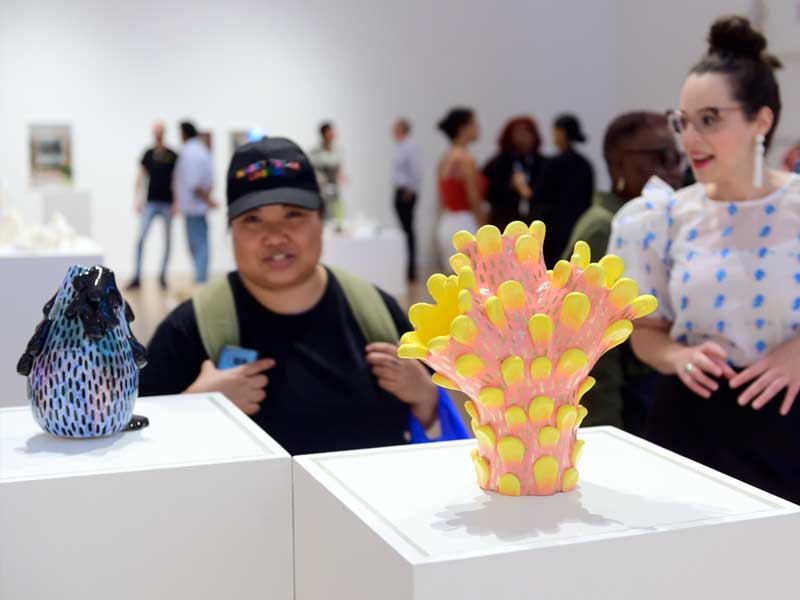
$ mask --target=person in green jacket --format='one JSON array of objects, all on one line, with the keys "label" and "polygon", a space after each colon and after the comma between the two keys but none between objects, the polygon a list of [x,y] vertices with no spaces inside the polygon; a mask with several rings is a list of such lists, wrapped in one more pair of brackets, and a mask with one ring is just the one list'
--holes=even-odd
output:
[{"label": "person in green jacket", "polygon": [[[584,212],[574,226],[563,259],[569,260],[576,241],[583,240],[589,244],[593,256],[599,258],[608,251],[612,219],[624,203],[639,196],[646,182],[653,176],[658,176],[676,189],[681,187],[681,174],[682,158],[665,116],[657,113],[638,111],[621,114],[607,128],[604,139],[603,150],[613,190],[607,192],[597,191],[594,196],[592,206]],[[593,372],[598,384],[585,396],[584,403],[590,411],[584,425],[612,425],[624,428],[634,434],[641,433],[649,403],[651,370],[636,359],[627,343],[612,350],[602,357]]]}]

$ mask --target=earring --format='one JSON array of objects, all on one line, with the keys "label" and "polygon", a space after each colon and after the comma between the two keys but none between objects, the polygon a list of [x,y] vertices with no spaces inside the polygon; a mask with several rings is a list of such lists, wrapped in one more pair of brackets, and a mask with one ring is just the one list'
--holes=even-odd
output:
[{"label": "earring", "polygon": [[762,187],[763,183],[764,158],[765,152],[765,135],[760,134],[755,137],[756,143],[754,165],[753,184],[754,188],[759,189]]},{"label": "earring", "polygon": [[624,176],[620,176],[617,180],[615,185],[615,189],[617,192],[621,192],[625,189],[626,183]]}]

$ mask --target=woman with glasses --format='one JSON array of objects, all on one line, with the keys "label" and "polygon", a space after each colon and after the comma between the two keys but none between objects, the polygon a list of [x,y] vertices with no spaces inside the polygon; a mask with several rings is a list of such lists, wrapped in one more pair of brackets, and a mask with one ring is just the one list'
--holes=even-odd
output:
[{"label": "woman with glasses", "polygon": [[[607,128],[603,144],[604,155],[612,184],[612,191],[595,193],[592,206],[581,216],[574,228],[562,259],[569,261],[575,244],[579,240],[587,241],[593,256],[601,256],[606,253],[611,233],[612,219],[625,203],[641,195],[643,187],[652,176],[658,177],[673,187],[679,187],[682,180],[682,158],[664,114],[638,111],[621,114]],[[653,371],[634,357],[628,343],[610,351],[600,359],[594,370],[598,383],[583,399],[590,412],[585,423],[589,425],[615,425],[638,435],[642,435],[646,415],[651,404]]]},{"label": "woman with glasses", "polygon": [[642,197],[626,205],[614,219],[610,250],[625,259],[627,274],[660,300],[656,318],[639,321],[632,337],[632,348],[641,359],[664,375],[648,423],[648,436],[657,443],[749,483],[793,501],[800,501],[800,406],[795,402],[800,382],[800,177],[765,167],[764,154],[774,134],[781,111],[780,91],[773,71],[781,65],[766,50],[766,39],[743,17],[724,17],[712,24],[709,49],[685,80],[680,96],[680,110],[671,113],[670,120],[683,145],[698,183],[677,192],[657,181],[646,186]]}]

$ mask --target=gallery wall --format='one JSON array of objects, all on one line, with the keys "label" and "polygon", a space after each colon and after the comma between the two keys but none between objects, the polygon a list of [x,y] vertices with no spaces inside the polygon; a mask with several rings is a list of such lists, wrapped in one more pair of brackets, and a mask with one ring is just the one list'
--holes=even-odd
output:
[{"label": "gallery wall", "polygon": [[[6,0],[0,4],[0,176],[6,180],[12,200],[35,212],[28,190],[27,128],[30,123],[70,123],[73,134],[75,187],[91,191],[94,203],[94,231],[112,267],[122,272],[131,270],[137,221],[132,211],[134,178],[139,155],[149,142],[149,127],[156,117],[168,121],[170,143],[177,143],[176,121],[189,116],[214,133],[218,199],[224,196],[224,172],[230,153],[229,130],[258,126],[270,134],[290,135],[307,147],[316,142],[316,124],[331,117],[338,125],[348,184],[344,192],[348,208],[393,224],[390,200],[391,121],[400,114],[411,117],[426,168],[419,220],[424,255],[431,257],[435,204],[434,165],[446,144],[433,125],[451,104],[464,104],[476,107],[484,134],[475,151],[480,159],[488,158],[505,117],[518,113],[535,113],[549,142],[549,123],[558,111],[569,108],[583,117],[591,141],[587,149],[598,166],[601,131],[616,105],[615,56],[617,21],[614,2],[540,1],[513,0],[495,4],[470,0],[382,2],[308,0],[286,3],[233,0],[229,2],[138,2]],[[213,268],[230,266],[224,219],[219,211],[212,220]],[[173,240],[174,270],[189,272],[182,226]],[[148,248],[148,271],[156,270],[161,239],[157,228]]]},{"label": "gallery wall", "polygon": [[648,107],[661,110],[676,106],[681,85],[689,68],[697,61],[707,46],[706,41],[709,26],[717,16],[728,14],[743,14],[760,23],[770,42],[770,50],[778,55],[785,67],[778,73],[784,107],[780,124],[769,159],[774,163],[779,163],[785,149],[800,140],[800,63],[800,3],[794,0],[674,0],[667,2],[632,0],[619,0],[619,101],[621,109]]},{"label": "gallery wall", "polygon": [[[572,110],[583,118],[590,140],[586,149],[597,170],[601,187],[608,183],[599,151],[603,130],[611,118],[625,108],[662,109],[674,105],[685,70],[698,57],[709,22],[719,13],[751,10],[752,3],[742,0],[666,3],[634,0],[507,0],[498,4],[469,0],[383,2],[306,0],[290,3],[231,1],[120,2],[4,0],[0,5],[0,175],[11,201],[36,220],[39,216],[29,183],[27,140],[29,123],[66,123],[72,126],[75,187],[93,194],[93,234],[105,250],[108,264],[125,275],[131,271],[137,219],[133,212],[133,184],[139,156],[149,142],[149,128],[156,118],[168,122],[168,142],[177,144],[177,121],[189,117],[213,133],[217,199],[224,199],[224,174],[230,154],[230,130],[257,127],[272,135],[288,135],[308,148],[315,143],[317,123],[332,118],[338,126],[348,182],[344,193],[348,211],[395,223],[390,204],[391,121],[400,114],[411,118],[426,168],[418,220],[424,259],[432,262],[435,213],[435,163],[446,144],[433,125],[451,104],[475,106],[484,132],[474,151],[482,161],[492,153],[498,130],[508,115],[531,112],[538,118],[551,152],[549,123],[558,111]],[[219,211],[212,217],[213,269],[228,269],[232,264],[223,213]],[[173,239],[173,272],[191,271],[181,225]],[[146,271],[156,271],[162,236],[158,227],[149,241]]]}]

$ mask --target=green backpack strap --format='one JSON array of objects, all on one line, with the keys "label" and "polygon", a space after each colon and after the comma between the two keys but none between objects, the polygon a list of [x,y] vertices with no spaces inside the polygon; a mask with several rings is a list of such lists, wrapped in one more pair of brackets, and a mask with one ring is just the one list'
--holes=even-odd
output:
[{"label": "green backpack strap", "polygon": [[[240,332],[233,294],[227,276],[211,281],[200,289],[192,298],[198,328],[202,343],[209,358],[215,363],[224,347],[229,345],[236,346],[240,344]],[[398,343],[399,333],[392,317],[381,295],[373,285],[364,280],[338,268],[329,268],[342,288],[348,304],[361,331],[368,343],[381,342]]]},{"label": "green backpack strap", "polygon": [[389,310],[377,289],[370,283],[339,268],[329,267],[342,288],[348,303],[367,343],[382,342],[398,343],[399,333]]},{"label": "green backpack strap", "polygon": [[227,276],[210,281],[205,285],[193,296],[192,300],[199,332],[205,350],[209,358],[216,364],[222,349],[227,345],[238,346],[240,338],[239,323],[232,291]]}]

